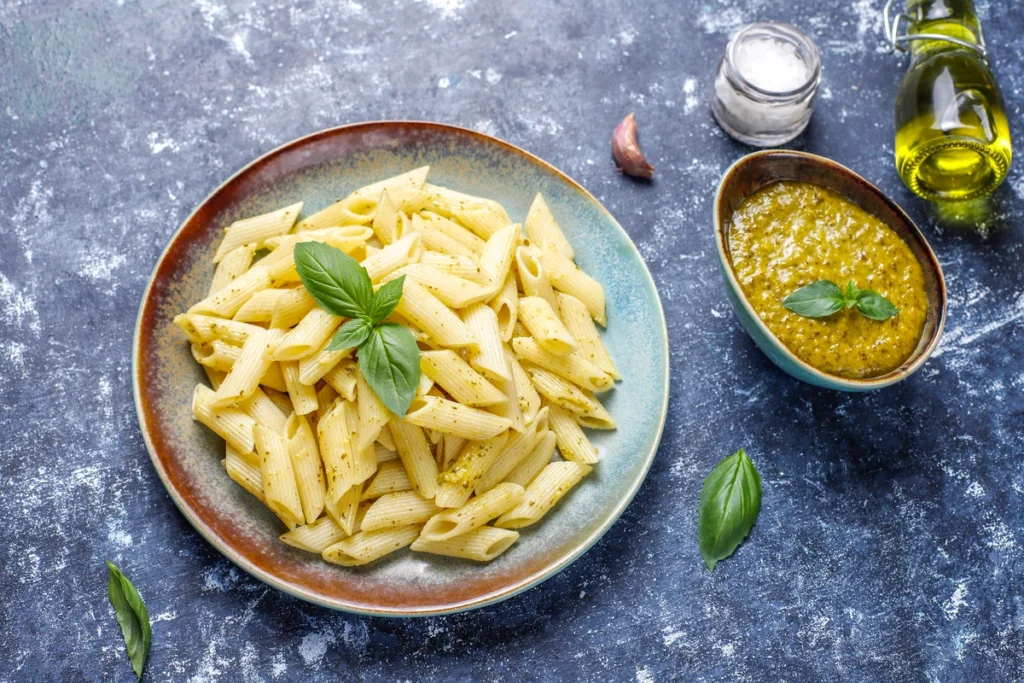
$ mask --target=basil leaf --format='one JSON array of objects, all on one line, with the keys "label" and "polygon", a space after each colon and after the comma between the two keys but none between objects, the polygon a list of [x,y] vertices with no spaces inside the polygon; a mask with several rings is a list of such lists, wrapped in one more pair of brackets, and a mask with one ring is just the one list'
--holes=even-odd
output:
[{"label": "basil leaf", "polygon": [[815,318],[829,316],[843,309],[845,304],[842,290],[833,282],[826,280],[820,280],[797,290],[784,299],[782,303],[785,308],[801,316]]},{"label": "basil leaf", "polygon": [[354,259],[335,247],[317,242],[302,242],[294,246],[294,255],[297,271],[306,289],[322,308],[335,315],[351,318],[369,319],[369,312],[374,300],[372,285],[367,271]]},{"label": "basil leaf", "polygon": [[325,350],[330,351],[338,351],[360,346],[369,336],[373,330],[372,325],[364,319],[358,318],[354,318],[343,324],[335,334],[330,343]]},{"label": "basil leaf", "polygon": [[856,305],[857,298],[860,291],[856,286],[854,281],[850,280],[847,284],[844,292],[845,306],[847,308],[851,308]]},{"label": "basil leaf", "polygon": [[406,276],[402,275],[380,287],[376,293],[370,313],[372,324],[376,325],[392,313],[400,301],[403,294],[404,281]]},{"label": "basil leaf", "polygon": [[729,557],[742,542],[754,524],[760,510],[762,489],[760,476],[744,450],[740,450],[720,462],[705,480],[701,491],[698,524],[698,541],[701,554],[709,570],[713,571],[718,561]]},{"label": "basil leaf", "polygon": [[132,584],[120,571],[117,567],[108,561],[108,598],[114,609],[116,618],[121,630],[131,665],[139,680],[141,678],[151,643],[151,627],[147,611],[142,599]]},{"label": "basil leaf", "polygon": [[406,327],[393,323],[384,323],[377,326],[358,350],[358,365],[368,384],[387,408],[399,417],[404,416],[415,395],[420,377],[420,351],[412,334]]},{"label": "basil leaf", "polygon": [[859,294],[856,303],[858,311],[866,317],[873,320],[882,321],[889,319],[898,313],[898,309],[888,300],[884,297],[877,293],[869,290],[862,290]]}]

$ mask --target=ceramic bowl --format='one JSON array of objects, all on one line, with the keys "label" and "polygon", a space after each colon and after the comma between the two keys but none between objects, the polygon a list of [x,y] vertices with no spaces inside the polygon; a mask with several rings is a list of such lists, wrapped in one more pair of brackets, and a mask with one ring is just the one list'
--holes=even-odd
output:
[{"label": "ceramic bowl", "polygon": [[[475,132],[437,124],[409,122],[376,122],[331,129],[291,142],[250,163],[212,193],[181,226],[158,262],[141,305],[134,342],[133,377],[139,423],[156,471],[184,516],[216,548],[245,571],[279,589],[320,605],[365,614],[391,616],[434,615],[483,606],[509,597],[555,574],[591,547],[622,513],[646,476],[661,437],[668,399],[668,347],[664,314],[651,276],[625,231],[591,194],[553,167],[517,147]],[[489,565],[402,550],[364,567],[341,568],[279,542],[283,527],[271,512],[228,478],[221,465],[224,443],[190,417],[190,397],[196,383],[206,381],[172,319],[204,296],[213,272],[211,247],[229,222],[303,200],[306,216],[365,184],[427,164],[431,166],[429,182],[501,201],[514,221],[523,221],[536,192],[541,192],[575,248],[579,265],[605,285],[609,324],[603,338],[624,371],[624,379],[604,400],[619,426],[617,431],[591,433],[602,459],[593,472],[539,523],[524,530],[520,541]]]},{"label": "ceramic bowl", "polygon": [[[736,162],[723,174],[714,199],[714,221],[717,250],[729,300],[743,326],[761,350],[780,368],[794,377],[814,385],[831,389],[856,392],[878,389],[903,380],[920,368],[938,344],[946,316],[947,299],[945,282],[939,262],[923,235],[906,213],[875,186],[851,170],[829,159],[806,153],[787,150],[768,150],[749,154]],[[923,331],[916,349],[901,366],[884,375],[863,379],[844,378],[825,373],[800,360],[767,328],[744,295],[731,261],[728,238],[733,213],[745,199],[764,186],[783,180],[813,183],[837,193],[879,219],[906,242],[922,266],[928,303],[928,311]]]}]

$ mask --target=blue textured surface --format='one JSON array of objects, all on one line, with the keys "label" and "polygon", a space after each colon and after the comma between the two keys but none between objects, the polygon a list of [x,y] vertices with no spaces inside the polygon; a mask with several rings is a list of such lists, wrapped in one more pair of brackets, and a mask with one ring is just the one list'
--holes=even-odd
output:
[{"label": "blue textured surface", "polygon": [[[905,63],[876,50],[881,0],[774,3],[765,0],[493,3],[477,0],[403,2],[303,1],[253,7],[237,2],[71,4],[44,0],[0,4],[0,489],[1,539],[0,680],[130,680],[131,674],[106,597],[103,559],[118,562],[145,596],[155,623],[150,680],[577,680],[658,682],[672,680],[1014,680],[1024,677],[1024,437],[1024,271],[1024,175],[1018,162],[977,231],[956,230],[902,188],[892,166],[891,100]],[[207,545],[175,510],[146,458],[131,406],[130,345],[137,304],[155,259],[181,218],[232,171],[279,142],[347,121],[403,117],[448,121],[496,134],[544,157],[590,188],[630,232],[653,271],[666,307],[672,353],[672,400],[666,436],[650,477],[618,525],[568,571],[507,603],[456,617],[409,621],[357,618],[306,605],[243,575]],[[788,19],[813,35],[823,51],[823,92],[809,130],[793,146],[834,158],[888,191],[919,221],[943,263],[950,290],[949,322],[941,349],[914,378],[879,394],[841,395],[800,384],[773,368],[730,313],[715,261],[709,205],[717,177],[746,149],[721,135],[709,116],[706,93],[729,32],[748,19]],[[738,553],[708,576],[695,546],[695,510],[701,480],[717,460],[743,445],[760,468],[766,491],[759,523]],[[978,2],[1015,133],[1020,138],[1024,9],[1017,3]],[[653,185],[636,184],[612,171],[608,153],[609,132],[628,111],[636,111],[642,143],[658,169]]]}]

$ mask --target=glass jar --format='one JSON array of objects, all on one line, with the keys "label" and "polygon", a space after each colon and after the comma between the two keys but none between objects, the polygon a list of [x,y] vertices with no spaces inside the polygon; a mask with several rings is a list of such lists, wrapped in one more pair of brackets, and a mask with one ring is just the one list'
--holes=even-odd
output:
[{"label": "glass jar", "polygon": [[733,138],[753,146],[764,147],[781,145],[797,137],[808,125],[820,80],[821,66],[818,50],[810,38],[793,26],[770,22],[758,22],[743,27],[730,39],[716,75],[712,103],[712,112],[719,125]]}]

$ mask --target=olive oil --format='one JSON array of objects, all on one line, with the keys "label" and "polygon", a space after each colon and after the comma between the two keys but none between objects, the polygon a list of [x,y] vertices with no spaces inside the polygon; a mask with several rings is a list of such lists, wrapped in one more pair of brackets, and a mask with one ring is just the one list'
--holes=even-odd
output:
[{"label": "olive oil", "polygon": [[[907,0],[907,15],[913,20],[907,35],[919,37],[910,41],[912,63],[899,88],[895,117],[896,130],[895,151],[897,169],[905,184],[915,193],[928,200],[965,200],[989,194],[1006,178],[1012,158],[1011,140],[1001,92],[984,56],[980,25],[971,0]],[[976,49],[945,40],[942,35],[980,47]]]}]

